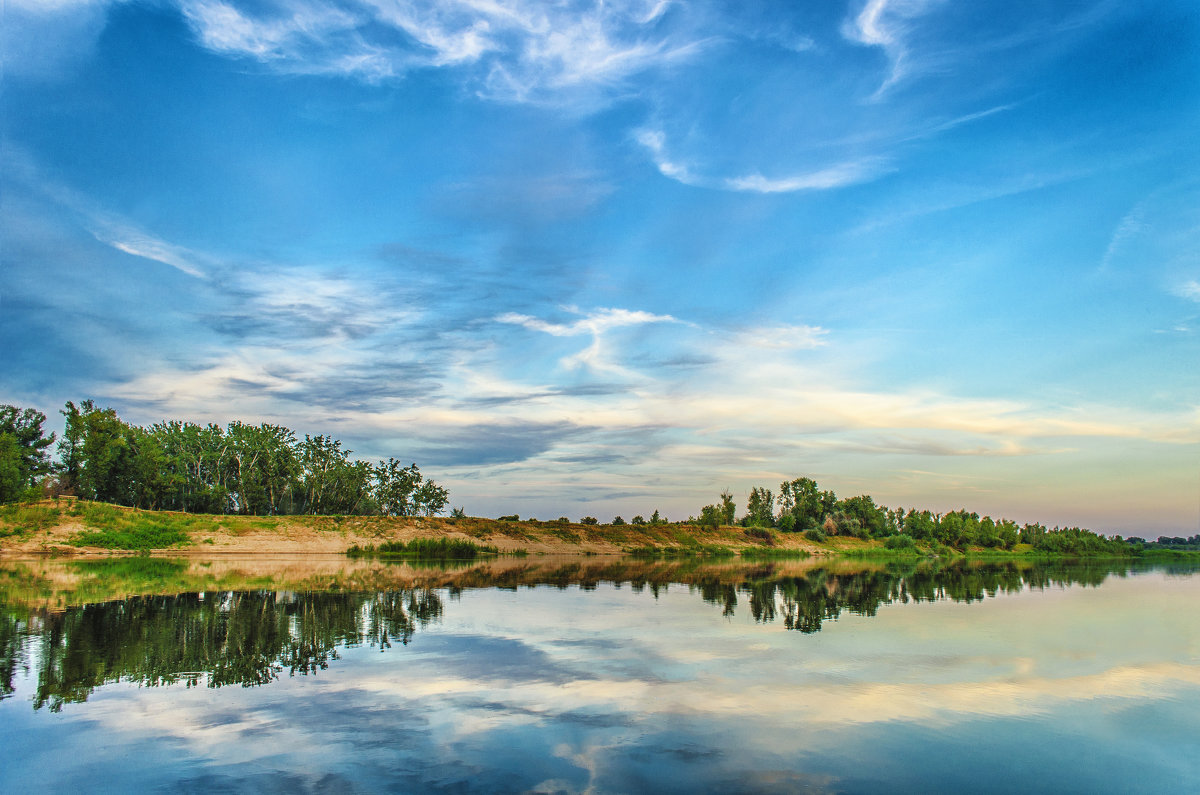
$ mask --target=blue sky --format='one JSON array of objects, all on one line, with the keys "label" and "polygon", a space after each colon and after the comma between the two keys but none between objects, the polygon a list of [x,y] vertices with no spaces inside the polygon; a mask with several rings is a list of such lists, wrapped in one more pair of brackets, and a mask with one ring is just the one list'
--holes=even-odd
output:
[{"label": "blue sky", "polygon": [[92,397],[132,421],[257,419],[341,437],[362,457],[414,460],[472,514],[687,516],[718,494],[807,474],[844,496],[867,492],[888,505],[956,509],[1131,533],[1196,529],[1200,497],[1200,15],[1191,1],[957,3],[915,0],[832,3],[533,2],[507,0],[292,2],[9,0],[4,9],[0,222],[0,400],[54,412],[65,400]]}]

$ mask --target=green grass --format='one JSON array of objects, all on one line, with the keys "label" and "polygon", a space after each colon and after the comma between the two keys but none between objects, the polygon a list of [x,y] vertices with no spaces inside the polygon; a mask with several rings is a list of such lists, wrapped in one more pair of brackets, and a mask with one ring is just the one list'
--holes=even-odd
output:
[{"label": "green grass", "polygon": [[191,543],[191,533],[197,531],[214,531],[218,526],[215,517],[172,513],[147,513],[119,508],[101,503],[80,502],[73,506],[69,514],[80,519],[88,529],[75,534],[68,542],[74,546],[86,546],[117,550],[144,551],[184,546]]},{"label": "green grass", "polygon": [[62,510],[55,505],[20,503],[13,503],[0,506],[0,537],[19,536],[45,531],[56,525],[62,516]]},{"label": "green grass", "polygon": [[422,560],[471,560],[482,554],[498,554],[499,550],[495,547],[458,539],[438,538],[440,539],[416,539],[410,542],[385,542],[381,544],[362,547],[355,545],[349,548],[346,553],[350,557],[407,558]]}]

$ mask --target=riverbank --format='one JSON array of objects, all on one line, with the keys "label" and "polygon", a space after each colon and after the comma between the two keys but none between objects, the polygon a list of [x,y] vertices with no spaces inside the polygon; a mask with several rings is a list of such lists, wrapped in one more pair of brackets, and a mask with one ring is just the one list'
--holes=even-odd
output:
[{"label": "riverbank", "polygon": [[596,525],[559,521],[511,521],[476,517],[282,516],[273,517],[213,515],[152,511],[64,498],[33,503],[0,506],[0,554],[19,556],[40,555],[75,556],[152,553],[208,557],[219,555],[341,554],[354,547],[374,547],[386,543],[408,543],[420,539],[462,541],[495,548],[501,554],[552,555],[726,556],[736,554],[749,558],[828,556],[907,558],[937,554],[1008,558],[1048,556],[1020,543],[1012,550],[927,548],[887,549],[882,540],[835,536],[817,542],[800,533],[735,526],[713,528],[683,523]]}]

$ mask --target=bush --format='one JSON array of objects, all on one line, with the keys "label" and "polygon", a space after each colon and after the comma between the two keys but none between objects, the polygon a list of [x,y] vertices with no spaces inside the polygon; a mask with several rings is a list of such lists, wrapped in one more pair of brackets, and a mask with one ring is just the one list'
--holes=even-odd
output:
[{"label": "bush", "polygon": [[775,542],[772,533],[767,529],[759,527],[750,527],[743,530],[746,536],[764,543],[771,546]]},{"label": "bush", "polygon": [[594,517],[586,516],[581,519],[581,524],[586,525],[598,525],[598,520]]},{"label": "bush", "polygon": [[611,524],[615,526],[621,526],[626,524],[625,520],[619,515],[612,520]]},{"label": "bush", "polygon": [[498,517],[498,521],[513,522],[520,521],[519,515],[506,515]]},{"label": "bush", "polygon": [[912,537],[906,534],[901,534],[888,537],[885,542],[885,547],[892,550],[903,549],[912,549],[916,546],[915,541]]},{"label": "bush", "polygon": [[826,534],[821,528],[810,528],[804,532],[804,536],[809,540],[819,543],[823,543],[828,539]]}]

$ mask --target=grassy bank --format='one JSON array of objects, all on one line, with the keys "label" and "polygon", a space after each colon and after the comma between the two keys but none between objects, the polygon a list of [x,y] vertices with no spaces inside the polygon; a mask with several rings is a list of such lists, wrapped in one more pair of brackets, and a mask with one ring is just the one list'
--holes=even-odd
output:
[{"label": "grassy bank", "polygon": [[[954,549],[936,543],[889,549],[883,540],[835,536],[815,540],[805,534],[734,526],[714,528],[680,523],[608,525],[554,522],[497,520],[477,517],[449,518],[326,516],[222,516],[138,510],[100,503],[63,499],[54,501],[0,506],[0,552],[22,554],[90,554],[158,551],[191,554],[342,554],[357,547],[357,554],[384,557],[471,557],[484,553],[637,555],[646,558],[682,557],[716,559],[738,555],[753,559],[800,558],[817,555],[886,560],[968,557],[982,559],[1064,559],[1079,555],[1040,552],[1020,543],[1012,551],[989,548]],[[1160,560],[1199,558],[1200,553],[1157,549],[1140,553],[1132,547],[1127,557]]]}]

